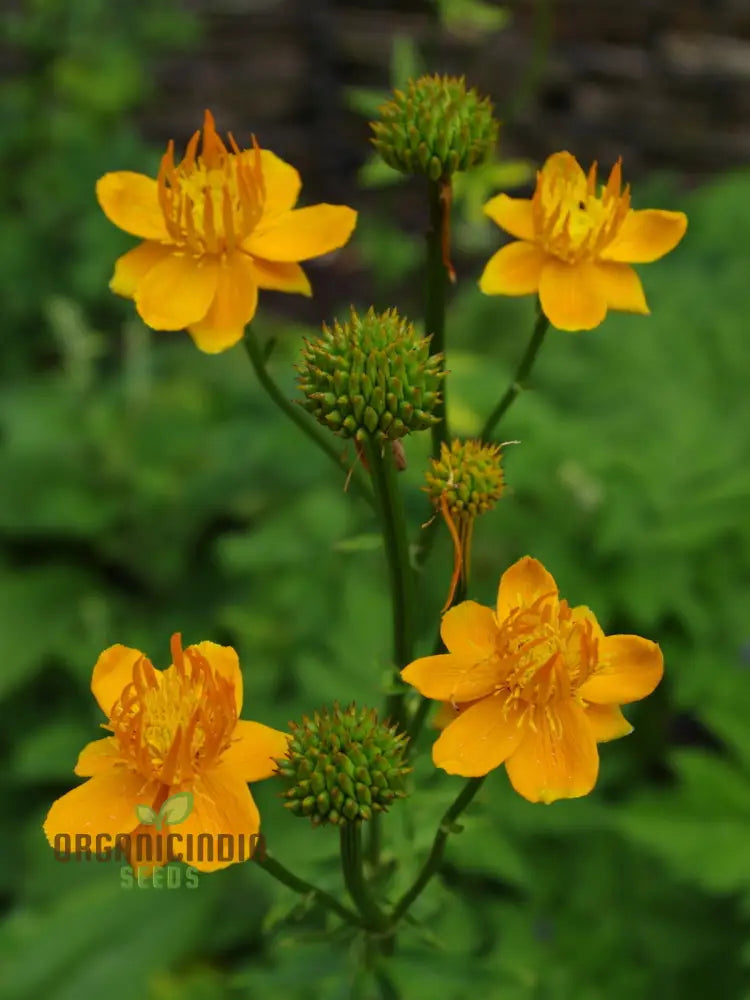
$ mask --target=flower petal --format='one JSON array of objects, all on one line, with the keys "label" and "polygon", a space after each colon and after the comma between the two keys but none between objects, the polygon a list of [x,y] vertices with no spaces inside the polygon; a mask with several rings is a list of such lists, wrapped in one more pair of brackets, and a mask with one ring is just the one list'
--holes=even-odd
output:
[{"label": "flower petal", "polygon": [[604,637],[599,646],[599,667],[577,691],[584,700],[600,704],[625,704],[642,699],[651,693],[659,683],[663,675],[663,657],[659,646],[650,640],[634,635],[614,635]]},{"label": "flower petal", "polygon": [[432,757],[434,764],[449,773],[472,777],[484,775],[504,762],[517,748],[523,735],[519,702],[509,703],[505,694],[497,694],[479,701],[465,710],[445,728],[433,747]]},{"label": "flower petal", "polygon": [[236,252],[225,259],[218,265],[216,291],[208,312],[199,321],[188,325],[188,331],[198,348],[206,353],[218,353],[231,347],[243,337],[246,325],[253,319],[257,308],[258,288],[255,270],[249,257],[241,252]]},{"label": "flower petal", "polygon": [[687,216],[681,212],[652,209],[630,211],[624,220],[615,238],[601,253],[602,259],[633,263],[643,263],[655,261],[673,249],[683,237],[687,228]]},{"label": "flower petal", "polygon": [[299,264],[292,262],[277,262],[267,261],[257,257],[252,259],[252,265],[255,279],[259,288],[284,292],[301,294],[309,297],[313,294],[308,278]]},{"label": "flower petal", "polygon": [[129,298],[134,298],[138,284],[151,268],[170,254],[171,248],[167,245],[152,241],[145,241],[123,255],[116,261],[114,274],[109,284],[110,289],[116,294]]},{"label": "flower petal", "polygon": [[496,642],[498,634],[498,626],[493,610],[473,601],[467,600],[449,609],[442,618],[440,629],[441,638],[449,652],[473,657],[478,660],[493,655],[496,651]]},{"label": "flower petal", "polygon": [[44,825],[44,831],[49,842],[54,845],[56,835],[68,834],[72,839],[78,834],[88,834],[94,837],[98,834],[113,836],[118,833],[127,833],[133,830],[139,823],[135,810],[137,804],[152,804],[158,794],[159,786],[157,782],[147,780],[140,774],[125,767],[113,767],[95,775],[54,802],[47,815]]},{"label": "flower petal", "polygon": [[604,633],[593,611],[588,607],[584,605],[580,605],[570,609],[571,620],[575,622],[583,622],[588,624],[591,628],[593,637],[598,640],[604,639]]},{"label": "flower petal", "polygon": [[452,722],[456,719],[459,713],[460,709],[449,702],[440,702],[438,708],[431,721],[431,728],[438,730],[443,730]]},{"label": "flower petal", "polygon": [[146,240],[167,240],[169,237],[159,203],[157,181],[140,173],[126,171],[106,173],[96,183],[96,194],[100,205],[108,219],[125,232]]},{"label": "flower petal", "polygon": [[490,695],[500,678],[500,663],[497,658],[491,657],[479,660],[473,655],[456,655],[449,653],[423,657],[414,661],[401,671],[401,677],[426,697],[441,701],[448,701],[452,703],[467,702]]},{"label": "flower petal", "polygon": [[596,275],[596,281],[600,291],[605,297],[608,308],[623,311],[647,315],[650,313],[639,276],[629,264],[599,261],[594,263],[593,267]]},{"label": "flower petal", "polygon": [[136,309],[146,325],[157,330],[179,330],[199,321],[206,315],[216,292],[218,276],[218,265],[215,261],[174,252],[148,271],[139,284],[135,295]]},{"label": "flower petal", "polygon": [[597,742],[605,742],[619,738],[628,734],[633,731],[633,727],[624,716],[617,705],[602,705],[590,704],[585,707],[586,717]]},{"label": "flower petal", "polygon": [[541,597],[547,595],[556,598],[559,591],[553,577],[538,560],[525,555],[505,571],[500,580],[497,602],[497,619],[500,624],[516,609],[529,606]]},{"label": "flower petal", "polygon": [[562,183],[569,187],[571,195],[577,199],[585,198],[588,187],[586,175],[575,157],[567,151],[562,151],[550,155],[545,162],[538,176],[538,185],[557,187]]},{"label": "flower petal", "polygon": [[245,782],[256,782],[270,777],[277,772],[277,759],[285,757],[287,751],[290,735],[254,721],[238,720],[230,747],[222,756],[221,762],[231,768],[239,779]]},{"label": "flower petal", "polygon": [[94,696],[105,714],[110,717],[112,708],[121,695],[125,687],[131,682],[135,663],[144,655],[139,650],[117,644],[108,648],[101,653],[93,669],[91,687]]},{"label": "flower petal", "polygon": [[554,715],[554,723],[545,711],[540,710],[535,713],[535,728],[525,727],[523,740],[506,762],[509,778],[515,790],[529,801],[549,803],[561,798],[574,798],[589,794],[597,781],[599,761],[596,740],[583,708],[569,698],[550,708]]},{"label": "flower petal", "polygon": [[107,770],[115,765],[121,759],[118,751],[117,744],[114,738],[108,737],[87,743],[80,753],[73,773],[83,777],[89,777]]},{"label": "flower petal", "polygon": [[356,223],[357,213],[346,206],[320,204],[284,213],[265,225],[262,221],[243,243],[243,248],[252,255],[271,261],[298,262],[325,254],[344,245],[350,237]]},{"label": "flower petal", "polygon": [[486,203],[483,208],[484,213],[488,216],[499,226],[511,235],[521,240],[534,241],[534,225],[531,199],[513,198],[501,193]]},{"label": "flower petal", "polygon": [[207,660],[213,671],[228,681],[234,687],[237,715],[241,713],[243,701],[243,678],[240,667],[238,655],[232,647],[219,645],[209,641],[204,641],[186,648],[186,653],[193,649]]},{"label": "flower petal", "polygon": [[[247,860],[251,852],[248,838],[258,834],[260,827],[260,815],[247,784],[239,779],[232,768],[221,762],[218,766],[198,776],[190,789],[193,794],[193,807],[187,818],[172,832],[181,834],[183,847],[176,845],[174,849],[175,855],[182,853],[184,862],[199,870],[206,872],[221,869],[236,861]],[[205,833],[211,837],[212,857],[198,857],[197,836]],[[221,843],[215,839],[221,834],[232,837],[233,854],[229,860],[220,860]],[[186,835],[192,834],[193,850],[188,854]],[[239,856],[239,846],[243,841],[245,845],[244,858]],[[173,786],[170,790],[170,795],[185,789]]]},{"label": "flower petal", "polygon": [[548,257],[541,249],[532,243],[517,241],[508,244],[496,252],[489,260],[479,280],[479,286],[482,293],[490,295],[499,294],[513,296],[519,296],[534,293],[539,289],[540,277]]},{"label": "flower petal", "polygon": [[[260,149],[261,166],[266,195],[264,207],[264,218],[277,215],[292,209],[296,203],[301,187],[301,177],[296,169],[268,149]],[[243,156],[254,157],[254,151],[247,151]]]},{"label": "flower petal", "polygon": [[572,331],[593,329],[602,323],[607,314],[607,300],[598,282],[594,266],[589,262],[570,264],[549,256],[542,270],[539,285],[539,295],[542,309],[552,325],[561,330]]}]

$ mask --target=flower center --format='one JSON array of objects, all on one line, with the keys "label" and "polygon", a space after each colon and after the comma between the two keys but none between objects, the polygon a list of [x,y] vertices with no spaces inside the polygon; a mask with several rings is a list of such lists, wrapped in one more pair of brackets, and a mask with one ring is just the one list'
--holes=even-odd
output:
[{"label": "flower center", "polygon": [[190,778],[202,767],[215,761],[229,745],[237,720],[234,688],[228,681],[214,673],[203,656],[191,649],[183,653],[177,642],[173,649],[174,667],[158,673],[144,656],[134,666],[133,678],[113,708],[109,726],[116,737],[122,756],[147,778],[155,778],[167,785],[175,785]]},{"label": "flower center", "polygon": [[512,664],[501,685],[513,700],[521,700],[534,707],[546,707],[571,696],[595,668],[597,660],[597,644],[589,621],[574,618],[566,601],[553,601],[548,595],[540,598],[531,606],[514,612],[504,624],[500,634],[500,654]]},{"label": "flower center", "polygon": [[538,175],[532,206],[537,241],[546,252],[570,264],[595,259],[613,239],[630,209],[629,186],[621,191],[621,166],[620,161],[613,167],[606,185],[597,195],[597,165],[593,164],[585,179],[575,159],[566,153],[559,153],[550,158]]},{"label": "flower center", "polygon": [[173,240],[195,254],[221,254],[233,251],[254,228],[262,215],[265,193],[260,155],[257,145],[251,150],[241,152],[230,135],[230,141],[233,152],[229,152],[215,130],[213,118],[207,113],[204,125],[201,155],[196,156],[200,132],[195,133],[188,144],[183,160],[176,167],[174,163],[174,145],[171,141],[162,160],[157,180],[160,205],[168,232]]}]

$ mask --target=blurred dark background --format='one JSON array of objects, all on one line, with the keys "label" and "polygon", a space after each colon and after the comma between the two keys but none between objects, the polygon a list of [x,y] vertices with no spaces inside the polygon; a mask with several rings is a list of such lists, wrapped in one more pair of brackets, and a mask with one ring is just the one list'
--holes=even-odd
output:
[{"label": "blurred dark background", "polygon": [[347,108],[347,87],[385,87],[395,36],[411,38],[432,70],[468,76],[471,83],[494,98],[502,118],[512,115],[513,131],[503,139],[506,153],[542,160],[554,146],[573,145],[581,159],[609,162],[621,155],[633,176],[654,168],[672,168],[694,180],[746,162],[750,152],[747,119],[750,108],[750,6],[741,0],[597,2],[576,0],[485,5],[488,9],[509,15],[502,30],[485,30],[486,19],[461,17],[473,5],[428,2],[358,3],[295,0],[213,3],[195,1],[185,4],[200,20],[200,36],[192,53],[159,60],[154,79],[160,100],[140,117],[145,134],[157,144],[168,134],[189,135],[207,103],[227,126],[242,134],[251,126],[275,148],[280,148],[321,186],[346,184],[363,157],[368,129]]},{"label": "blurred dark background", "polygon": [[[747,319],[750,309],[750,7],[747,3],[567,0],[497,4],[471,0],[392,4],[158,0],[31,0],[1,4],[0,85],[0,788],[0,1000],[210,1000],[225,998],[473,997],[479,988],[491,1000],[748,1000],[750,996],[750,729],[750,418]],[[334,699],[380,705],[389,645],[389,612],[382,556],[371,515],[260,392],[240,347],[207,358],[181,333],[152,333],[107,288],[115,258],[134,243],[104,219],[93,196],[95,179],[108,170],[155,171],[168,138],[184,145],[208,108],[242,143],[251,132],[303,174],[303,202],[342,201],[360,210],[358,229],[346,248],[308,266],[315,298],[263,294],[255,329],[274,344],[271,370],[291,398],[300,340],[353,303],[421,315],[426,202],[423,183],[395,175],[371,156],[367,123],[392,86],[433,71],[457,73],[492,98],[504,128],[492,162],[456,180],[453,231],[458,283],[451,293],[448,318],[452,426],[459,435],[475,434],[518,363],[533,317],[533,302],[481,297],[475,280],[503,237],[480,209],[499,189],[527,194],[546,155],[563,148],[607,171],[620,154],[636,207],[680,208],[690,215],[688,235],[672,255],[641,270],[652,316],[615,315],[585,336],[553,332],[537,365],[533,387],[512,408],[500,434],[523,444],[507,449],[508,496],[476,527],[471,596],[489,604],[506,565],[528,551],[549,566],[570,602],[590,604],[608,632],[633,632],[659,640],[666,657],[666,681],[651,699],[628,710],[636,733],[603,749],[600,784],[586,800],[535,807],[513,795],[502,772],[493,776],[399,940],[389,993],[360,968],[360,947],[249,863],[201,879],[197,890],[123,890],[116,866],[56,863],[40,829],[50,802],[74,785],[75,757],[102,721],[88,688],[93,662],[114,641],[139,647],[164,667],[170,633],[234,644],[244,665],[247,716],[278,726]],[[383,890],[394,896],[412,876],[458,783],[430,767],[428,731],[422,739],[414,799],[395,808],[383,827],[389,851],[402,865]],[[339,892],[335,837],[288,816],[269,781],[255,788],[270,849],[305,876]],[[422,579],[420,652],[429,648],[450,573],[450,546],[442,537]],[[428,515],[421,484],[429,443],[409,438],[403,487],[414,538]]]}]

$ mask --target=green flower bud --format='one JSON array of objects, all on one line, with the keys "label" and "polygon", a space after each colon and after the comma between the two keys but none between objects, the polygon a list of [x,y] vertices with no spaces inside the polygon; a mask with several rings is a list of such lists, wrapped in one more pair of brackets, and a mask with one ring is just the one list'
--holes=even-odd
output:
[{"label": "green flower bud", "polygon": [[493,149],[497,140],[499,124],[493,116],[493,108],[489,98],[480,98],[475,89],[466,90],[465,78],[432,75],[409,81],[406,93],[395,89],[392,99],[380,108],[380,120],[370,124],[375,136],[371,141],[387,164],[405,173],[427,175],[432,181],[450,177],[454,172],[466,170],[485,161]]},{"label": "green flower bud", "polygon": [[286,757],[279,761],[279,772],[287,787],[284,793],[286,807],[295,815],[309,816],[314,825],[369,819],[376,812],[384,812],[395,799],[405,797],[404,778],[410,770],[405,761],[407,736],[378,721],[375,710],[358,708],[353,704],[342,710],[336,703],[331,710],[326,709],[291,725],[292,736]]},{"label": "green flower bud", "polygon": [[439,421],[433,412],[440,398],[440,383],[445,374],[442,368],[442,355],[430,356],[428,338],[420,338],[412,324],[399,316],[394,308],[378,315],[371,307],[362,318],[352,308],[350,320],[343,324],[324,325],[321,338],[306,342],[297,378],[304,397],[302,404],[322,424],[344,437],[352,437],[361,442],[370,440],[377,444],[398,439],[411,431],[428,429]]},{"label": "green flower bud", "polygon": [[425,489],[435,506],[439,508],[444,500],[452,517],[459,522],[490,510],[504,492],[504,479],[501,461],[501,446],[471,440],[467,441],[452,440],[450,447],[443,442],[439,459],[432,459],[426,475],[427,485]]}]

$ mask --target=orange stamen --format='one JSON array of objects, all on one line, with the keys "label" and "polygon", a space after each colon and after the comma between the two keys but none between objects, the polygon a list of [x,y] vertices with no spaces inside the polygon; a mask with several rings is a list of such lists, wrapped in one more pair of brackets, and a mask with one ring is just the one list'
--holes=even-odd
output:
[{"label": "orange stamen", "polygon": [[450,233],[450,217],[452,201],[452,187],[450,178],[440,180],[441,224],[441,237],[442,261],[447,273],[450,283],[456,283],[456,273],[451,260]]},{"label": "orange stamen", "polygon": [[170,650],[173,663],[179,673],[184,674],[184,664],[183,651],[181,639],[181,633],[175,633],[171,636],[170,643]]},{"label": "orange stamen", "polygon": [[463,551],[460,537],[450,513],[447,500],[446,494],[442,493],[440,500],[440,506],[443,517],[453,540],[454,550],[454,563],[447,600],[441,610],[441,614],[445,613],[452,603],[461,574],[463,558]]}]

